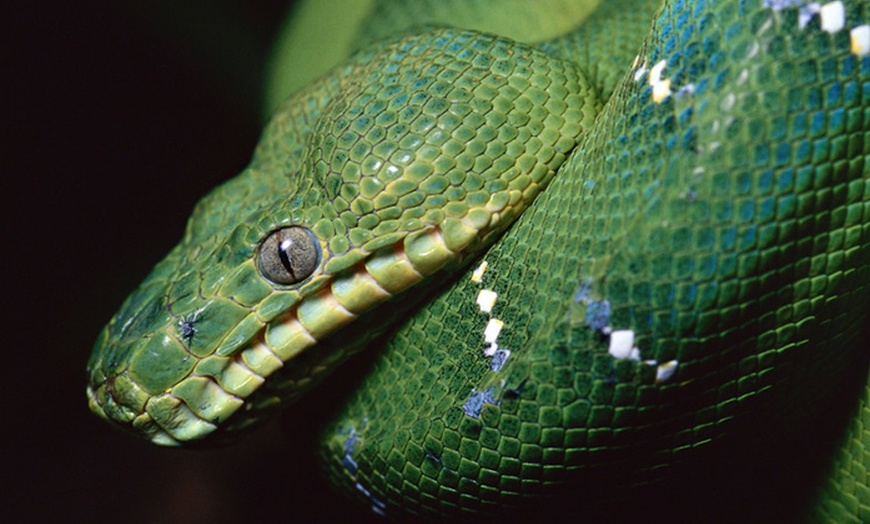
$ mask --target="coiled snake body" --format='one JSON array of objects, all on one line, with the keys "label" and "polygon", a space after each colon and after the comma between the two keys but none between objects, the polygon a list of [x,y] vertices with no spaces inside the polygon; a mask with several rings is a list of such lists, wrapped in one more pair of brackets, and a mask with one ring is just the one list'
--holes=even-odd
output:
[{"label": "coiled snake body", "polygon": [[[576,507],[614,505],[698,467],[707,467],[708,449],[739,449],[743,440],[762,448],[788,434],[813,431],[819,416],[839,401],[844,376],[868,380],[866,321],[870,312],[870,1],[553,1],[530,7],[487,7],[488,3],[379,1],[347,47],[360,50],[307,86],[297,90],[275,112],[259,143],[250,167],[197,204],[181,243],[159,264],[101,333],[88,364],[90,406],[97,414],[160,444],[175,445],[236,437],[321,381],[338,364],[362,349],[379,352],[372,369],[323,437],[323,460],[335,482],[375,511],[396,519],[405,513],[447,517],[501,513],[580,487]],[[848,428],[837,429],[839,451],[820,479],[806,513],[817,520],[870,520],[870,394],[863,388]],[[550,27],[533,15],[545,11],[559,26],[539,44],[440,25],[453,15],[458,27],[477,24],[477,15],[515,37],[538,43],[528,26]],[[276,81],[273,97],[294,89]]]}]

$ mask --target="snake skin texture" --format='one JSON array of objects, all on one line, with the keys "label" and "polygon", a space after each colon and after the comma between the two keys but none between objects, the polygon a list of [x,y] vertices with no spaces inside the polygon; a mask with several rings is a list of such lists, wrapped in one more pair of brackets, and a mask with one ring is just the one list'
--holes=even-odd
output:
[{"label": "snake skin texture", "polygon": [[[616,1],[577,11],[581,27],[543,42],[522,43],[477,32],[438,27],[408,29],[414,21],[443,23],[437,2],[378,2],[372,19],[359,28],[359,53],[286,101],[267,126],[249,169],[202,199],[180,244],[129,299],[99,337],[89,364],[89,400],[93,411],[162,445],[240,435],[307,391],[350,356],[365,349],[365,376],[323,435],[321,458],[333,483],[373,513],[392,519],[507,519],[567,509],[592,520],[644,515],[625,506],[646,505],[679,521],[691,514],[709,520],[736,518],[758,501],[788,512],[776,518],[836,522],[870,521],[870,409],[867,398],[870,291],[870,1]],[[288,225],[309,230],[319,262],[312,275],[288,285],[272,283],[259,260],[269,234]],[[777,506],[769,481],[795,487],[797,501]],[[788,444],[824,434],[804,455],[787,452]]]}]

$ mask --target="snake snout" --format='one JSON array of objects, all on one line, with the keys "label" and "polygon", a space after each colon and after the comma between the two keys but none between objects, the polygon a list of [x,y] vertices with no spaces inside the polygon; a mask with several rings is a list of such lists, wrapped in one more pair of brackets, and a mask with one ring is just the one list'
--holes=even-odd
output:
[{"label": "snake snout", "polygon": [[173,386],[189,375],[198,359],[189,350],[189,341],[184,338],[185,328],[191,332],[192,327],[179,321],[170,310],[165,287],[158,278],[149,278],[122,306],[111,322],[105,327],[96,340],[88,367],[87,396],[90,410],[102,418],[159,444],[176,445],[181,438],[171,436],[167,429],[177,430],[178,436],[193,439],[208,433],[207,423],[195,417],[196,421],[185,421],[181,402],[171,397],[170,392]]}]

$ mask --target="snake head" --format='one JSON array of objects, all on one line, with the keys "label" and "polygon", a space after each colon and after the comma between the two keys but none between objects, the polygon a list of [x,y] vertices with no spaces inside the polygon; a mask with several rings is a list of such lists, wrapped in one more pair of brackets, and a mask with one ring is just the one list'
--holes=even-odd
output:
[{"label": "snake head", "polygon": [[195,209],[181,242],[152,272],[99,335],[88,366],[91,410],[160,444],[174,445],[218,434],[236,434],[297,397],[350,355],[363,347],[390,325],[392,316],[375,313],[377,306],[446,270],[457,269],[501,234],[547,185],[598,110],[591,89],[573,65],[509,40],[474,33],[440,29],[373,46],[287,101],[266,128],[250,168],[211,193]]}]

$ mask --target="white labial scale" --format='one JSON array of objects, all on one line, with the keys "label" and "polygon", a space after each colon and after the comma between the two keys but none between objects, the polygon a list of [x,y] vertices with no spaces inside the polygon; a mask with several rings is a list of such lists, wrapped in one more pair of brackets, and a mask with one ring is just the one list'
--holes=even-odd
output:
[{"label": "white labial scale", "polygon": [[308,297],[298,306],[296,314],[299,322],[303,325],[308,333],[317,340],[321,340],[342,326],[358,317],[341,305],[331,291]]},{"label": "white labial scale", "polygon": [[142,432],[147,434],[152,443],[162,446],[174,447],[182,444],[167,432],[146,412],[136,417],[133,422],[133,427]]},{"label": "white labial scale", "polygon": [[284,320],[280,320],[268,326],[265,336],[265,342],[275,355],[279,357],[283,362],[286,362],[308,347],[314,345],[317,341],[295,317],[290,317]]},{"label": "white labial scale", "polygon": [[226,381],[228,386],[245,390],[245,383],[234,383],[231,376],[225,376],[227,369],[232,369],[233,363],[229,367],[224,369],[219,378],[200,376],[190,376],[186,378],[172,389],[172,395],[182,401],[196,416],[205,421],[225,420],[242,405],[243,401],[232,392],[225,389],[224,383],[220,384],[214,380]]},{"label": "white labial scale", "polygon": [[376,282],[380,288],[391,294],[396,294],[408,288],[422,280],[423,276],[414,267],[412,263],[401,249],[380,253],[369,258],[364,264],[367,272]]},{"label": "white labial scale", "polygon": [[251,394],[265,382],[264,377],[257,374],[241,362],[232,361],[223,371],[218,379],[220,386],[224,388],[230,394],[243,398],[247,397]]},{"label": "white labial scale", "polygon": [[457,255],[448,248],[440,231],[435,228],[427,232],[406,237],[404,241],[404,251],[405,255],[418,273],[425,276],[432,275],[450,261],[456,259]]},{"label": "white labial scale", "polygon": [[392,295],[381,287],[375,278],[365,271],[361,270],[347,275],[337,277],[331,284],[332,293],[336,300],[349,312],[358,315],[362,314],[376,305],[389,299]]},{"label": "white labial scale", "polygon": [[241,358],[249,368],[262,377],[266,377],[270,375],[276,370],[282,367],[283,363],[271,350],[267,344],[261,340],[258,340],[248,348],[241,352]]},{"label": "white labial scale", "polygon": [[[202,419],[179,399],[169,393],[150,398],[146,406],[146,411],[158,425],[176,441],[186,441],[202,437],[214,431],[218,427]],[[155,417],[155,413],[161,413],[161,418]]]}]

